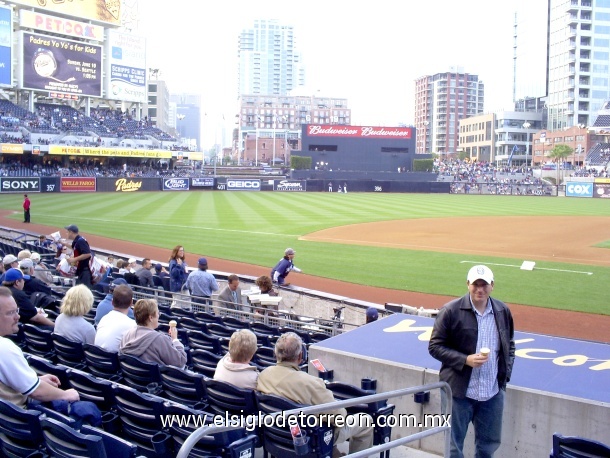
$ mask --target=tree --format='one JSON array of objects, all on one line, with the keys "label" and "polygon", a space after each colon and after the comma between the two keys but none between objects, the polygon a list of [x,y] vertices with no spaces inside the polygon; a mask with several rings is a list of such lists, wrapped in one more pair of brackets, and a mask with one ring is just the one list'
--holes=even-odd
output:
[{"label": "tree", "polygon": [[574,150],[569,146],[565,144],[556,144],[547,157],[554,161],[556,165],[557,177],[556,185],[558,186],[560,183],[560,170],[561,166],[569,156],[573,154]]}]

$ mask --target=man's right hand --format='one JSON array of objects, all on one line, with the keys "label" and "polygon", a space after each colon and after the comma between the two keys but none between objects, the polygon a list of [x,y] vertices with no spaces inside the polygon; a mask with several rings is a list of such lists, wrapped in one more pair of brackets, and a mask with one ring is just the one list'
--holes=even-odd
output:
[{"label": "man's right hand", "polygon": [[484,356],[478,353],[476,354],[472,354],[467,356],[466,365],[467,365],[474,368],[482,366],[483,364],[487,362],[489,357],[488,356]]},{"label": "man's right hand", "polygon": [[80,399],[79,393],[74,389],[68,389],[64,391],[66,401],[71,402],[79,401]]}]

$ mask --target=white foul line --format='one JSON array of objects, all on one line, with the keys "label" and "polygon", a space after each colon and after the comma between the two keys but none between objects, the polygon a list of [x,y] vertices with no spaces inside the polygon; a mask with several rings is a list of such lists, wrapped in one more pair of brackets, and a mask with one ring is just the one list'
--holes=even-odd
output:
[{"label": "white foul line", "polygon": [[[590,275],[593,275],[593,272],[578,271],[561,269],[544,268],[538,267],[534,267],[534,270],[542,270],[562,272],[574,273]],[[520,265],[512,265],[496,263],[483,263],[489,265],[512,267],[522,268]],[[465,263],[482,264],[481,262],[477,261],[470,261],[464,260],[459,263]]]}]

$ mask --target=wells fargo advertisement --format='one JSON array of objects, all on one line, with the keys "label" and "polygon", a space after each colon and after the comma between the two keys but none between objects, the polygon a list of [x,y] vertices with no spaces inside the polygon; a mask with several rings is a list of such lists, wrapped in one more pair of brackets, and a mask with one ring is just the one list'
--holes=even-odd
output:
[{"label": "wells fargo advertisement", "polygon": [[96,192],[96,177],[61,177],[60,184],[60,188],[61,192]]},{"label": "wells fargo advertisement", "polygon": [[49,145],[49,155],[89,156],[125,157],[156,158],[160,158],[171,159],[172,155],[172,151],[138,149],[116,148],[82,147],[78,146]]}]

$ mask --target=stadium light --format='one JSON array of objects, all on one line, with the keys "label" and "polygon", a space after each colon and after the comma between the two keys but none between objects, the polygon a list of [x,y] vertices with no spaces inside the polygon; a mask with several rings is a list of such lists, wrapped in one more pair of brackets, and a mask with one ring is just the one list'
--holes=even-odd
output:
[{"label": "stadium light", "polygon": [[[530,147],[530,132],[526,133],[527,140],[526,141],[526,152],[525,165],[527,169],[528,162],[528,158]],[[532,126],[531,125],[528,121],[525,121],[522,126],[524,129],[528,129]],[[531,166],[533,167],[533,156],[532,154]]]}]

